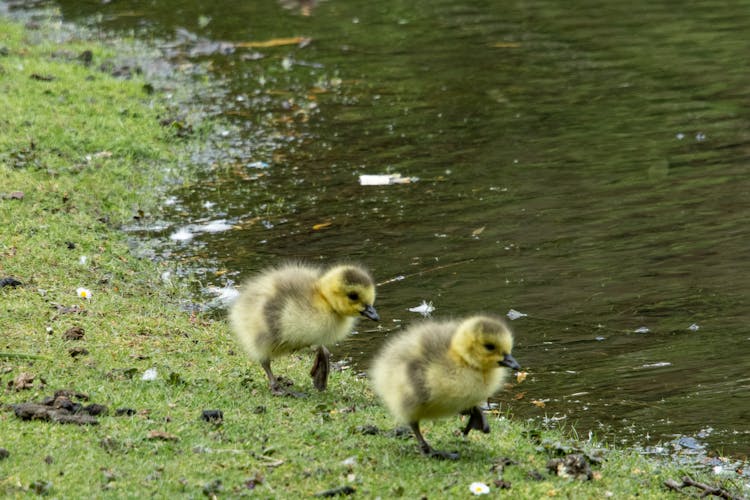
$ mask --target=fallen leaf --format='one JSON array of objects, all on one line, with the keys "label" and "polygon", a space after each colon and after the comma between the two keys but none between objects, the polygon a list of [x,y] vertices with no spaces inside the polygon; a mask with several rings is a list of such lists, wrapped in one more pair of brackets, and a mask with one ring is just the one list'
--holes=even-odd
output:
[{"label": "fallen leaf", "polygon": [[263,41],[239,42],[234,44],[235,47],[240,48],[266,48],[289,45],[306,45],[310,43],[311,39],[306,37],[301,37],[297,37],[279,38]]},{"label": "fallen leaf", "polygon": [[519,371],[516,376],[517,382],[518,383],[522,383],[527,377],[528,373],[524,371]]},{"label": "fallen leaf", "polygon": [[33,383],[35,379],[35,375],[27,372],[22,372],[11,382],[7,385],[17,391],[30,389],[33,387]]},{"label": "fallen leaf", "polygon": [[332,224],[332,222],[326,222],[322,223],[319,223],[312,226],[313,231],[314,230],[318,230],[326,228],[331,226]]},{"label": "fallen leaf", "polygon": [[486,226],[482,226],[472,231],[472,236],[475,237],[479,236],[484,230],[485,230]]},{"label": "fallen leaf", "polygon": [[526,394],[526,392],[522,392],[515,394],[513,398],[516,400],[519,400],[524,398]]},{"label": "fallen leaf", "polygon": [[532,400],[531,403],[540,408],[544,408],[546,405],[544,401],[540,400]]},{"label": "fallen leaf", "polygon": [[173,434],[164,431],[152,430],[147,434],[147,439],[153,440],[172,441],[178,441],[179,437]]}]

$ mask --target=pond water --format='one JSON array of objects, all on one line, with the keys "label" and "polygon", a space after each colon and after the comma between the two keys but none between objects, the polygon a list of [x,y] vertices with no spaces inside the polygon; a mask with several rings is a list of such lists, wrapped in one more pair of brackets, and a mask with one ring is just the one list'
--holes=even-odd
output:
[{"label": "pond water", "polygon": [[[528,315],[511,322],[518,338],[514,353],[529,377],[499,397],[502,409],[519,419],[534,418],[552,425],[564,425],[619,443],[646,445],[688,436],[688,442],[738,456],[750,454],[750,315],[747,302],[750,290],[750,72],[745,62],[750,52],[750,5],[743,1],[650,2],[537,1],[505,2],[452,0],[380,1],[223,1],[102,2],[98,1],[42,2],[60,8],[65,20],[154,40],[178,67],[200,67],[221,89],[196,99],[227,124],[195,158],[203,164],[198,182],[174,185],[160,217],[166,228],[138,233],[157,242],[156,250],[203,290],[235,284],[258,269],[289,258],[326,263],[342,259],[359,261],[369,267],[381,284],[377,306],[383,320],[380,330],[364,330],[333,350],[336,357],[351,356],[361,367],[388,333],[420,319],[407,309],[431,301],[437,318],[482,311],[506,314],[511,308]],[[413,182],[383,186],[359,186],[359,174],[399,173]],[[196,302],[211,300],[198,289]]]}]

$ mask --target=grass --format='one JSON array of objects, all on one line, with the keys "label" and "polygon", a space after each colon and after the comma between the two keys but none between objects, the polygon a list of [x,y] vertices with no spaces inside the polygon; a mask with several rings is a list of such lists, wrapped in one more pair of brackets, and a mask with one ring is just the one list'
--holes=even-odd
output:
[{"label": "grass", "polygon": [[[274,369],[292,378],[310,397],[299,399],[270,397],[262,370],[239,352],[224,321],[185,312],[180,306],[186,291],[161,283],[162,265],[135,257],[119,227],[152,210],[166,170],[179,168],[182,154],[201,134],[186,139],[161,123],[171,112],[158,93],[150,93],[138,75],[126,80],[98,70],[100,63],[113,57],[112,49],[76,38],[54,43],[11,22],[0,21],[0,123],[0,278],[13,275],[23,286],[0,288],[0,379],[3,409],[0,413],[0,444],[10,455],[0,459],[0,496],[46,495],[63,498],[196,497],[255,495],[276,498],[302,497],[350,485],[359,497],[466,497],[475,480],[490,485],[492,496],[501,494],[495,480],[508,481],[514,498],[562,497],[567,498],[669,498],[675,495],[663,487],[663,481],[693,472],[650,460],[630,450],[609,449],[591,481],[570,480],[547,473],[547,461],[578,448],[591,452],[597,445],[577,443],[563,434],[491,414],[492,434],[457,436],[458,419],[423,424],[427,439],[438,448],[460,451],[462,458],[454,463],[421,458],[412,437],[396,437],[390,417],[377,402],[365,381],[348,368],[333,374],[327,393],[315,393],[306,372],[311,362],[306,353],[277,362]],[[60,389],[72,389],[109,408],[96,427],[19,420],[10,405],[42,399]],[[221,409],[223,423],[202,421],[202,410]],[[65,332],[76,326],[84,330],[83,339],[66,341]],[[14,382],[24,373],[33,376],[28,388],[16,390]],[[78,297],[75,290],[83,285],[94,293],[90,301]],[[142,381],[142,373],[151,368],[157,369],[157,380]],[[93,64],[86,66],[77,55],[92,50]],[[501,471],[494,466],[501,457],[513,460]],[[131,415],[116,415],[122,407],[136,411]]]}]

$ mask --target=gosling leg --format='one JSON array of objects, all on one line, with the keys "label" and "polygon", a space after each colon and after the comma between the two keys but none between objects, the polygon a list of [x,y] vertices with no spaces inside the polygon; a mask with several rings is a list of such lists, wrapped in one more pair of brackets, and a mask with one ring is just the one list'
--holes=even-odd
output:
[{"label": "gosling leg", "polygon": [[459,454],[455,452],[450,452],[435,450],[426,442],[421,432],[418,421],[409,424],[419,444],[421,452],[428,457],[443,460],[456,460],[459,458]]},{"label": "gosling leg", "polygon": [[321,391],[326,390],[330,367],[330,351],[324,346],[319,346],[310,374],[313,379],[315,388]]},{"label": "gosling leg", "polygon": [[475,406],[461,413],[464,414],[469,415],[469,420],[466,426],[463,430],[463,435],[465,436],[472,430],[478,430],[486,434],[490,432],[490,428],[486,418],[480,408]]},{"label": "gosling leg", "polygon": [[269,387],[272,395],[279,396],[290,396],[298,398],[305,397],[305,394],[292,391],[283,386],[280,380],[272,373],[270,359],[266,359],[261,362],[261,365],[265,372],[269,381]]}]

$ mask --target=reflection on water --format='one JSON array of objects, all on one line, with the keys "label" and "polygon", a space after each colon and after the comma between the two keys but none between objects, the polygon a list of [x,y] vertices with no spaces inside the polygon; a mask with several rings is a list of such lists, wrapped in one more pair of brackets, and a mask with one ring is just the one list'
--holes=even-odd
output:
[{"label": "reflection on water", "polygon": [[[407,309],[431,301],[439,318],[484,310],[504,314],[512,308],[529,315],[512,322],[517,334],[516,356],[530,375],[499,398],[515,417],[556,421],[623,442],[667,441],[678,435],[698,436],[725,453],[750,453],[749,313],[746,303],[750,290],[750,181],[746,173],[750,154],[750,73],[742,62],[750,52],[750,12],[744,2],[620,3],[534,1],[511,5],[489,1],[327,2],[293,8],[270,1],[217,2],[58,2],[67,19],[163,39],[172,59],[204,64],[222,81],[223,92],[203,99],[229,121],[225,131],[216,135],[220,150],[209,150],[200,182],[173,190],[174,204],[164,207],[168,229],[149,233],[163,242],[161,253],[183,264],[203,285],[223,286],[284,257],[326,262],[344,258],[364,262],[382,282],[378,307],[388,331],[420,319]],[[382,332],[362,332],[336,349],[337,356],[350,355],[363,364],[385,336]],[[400,173],[420,180],[404,185],[359,186],[359,174]],[[289,37],[311,38],[309,43],[281,43]]]}]

